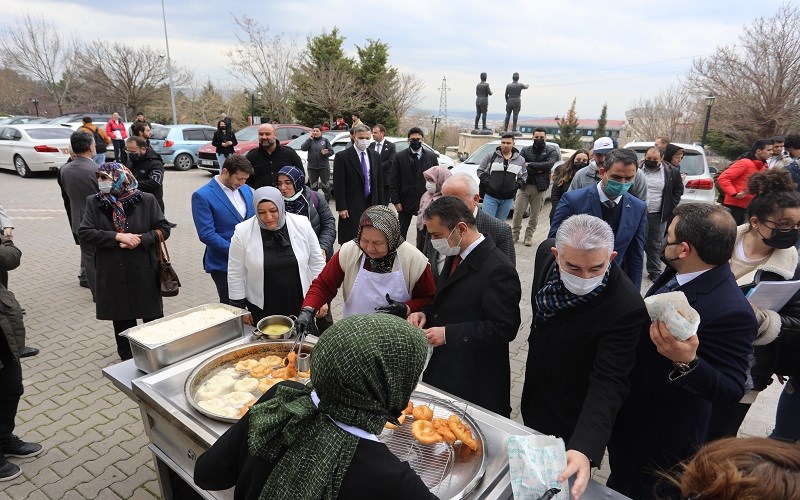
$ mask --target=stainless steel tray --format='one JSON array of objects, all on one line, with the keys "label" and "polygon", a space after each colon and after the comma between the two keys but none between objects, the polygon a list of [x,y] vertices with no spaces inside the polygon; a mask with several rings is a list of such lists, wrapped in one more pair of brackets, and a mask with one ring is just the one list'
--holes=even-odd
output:
[{"label": "stainless steel tray", "polygon": [[472,431],[473,436],[478,443],[478,449],[474,452],[459,441],[452,445],[445,443],[438,443],[431,445],[420,444],[411,434],[411,424],[414,418],[409,416],[404,424],[393,430],[385,429],[378,438],[401,460],[408,461],[410,466],[420,477],[433,494],[442,499],[460,499],[470,494],[482,480],[486,469],[486,454],[485,439],[477,422],[461,408],[453,402],[431,395],[418,392],[413,392],[411,400],[415,406],[426,405],[433,411],[434,417],[447,419],[451,415],[456,414]]},{"label": "stainless steel tray", "polygon": [[121,335],[127,336],[130,342],[134,361],[137,367],[147,373],[153,372],[207,350],[242,336],[244,331],[243,322],[243,316],[250,313],[246,310],[223,304],[215,303],[210,303],[191,308],[181,312],[173,314],[146,324],[148,327],[190,314],[199,311],[214,308],[228,309],[237,315],[214,325],[207,325],[188,331],[181,337],[168,342],[152,344],[143,343],[130,337],[146,325],[139,325],[122,332]]},{"label": "stainless steel tray", "polygon": [[[220,352],[196,366],[187,377],[184,386],[184,392],[186,399],[193,408],[200,413],[212,419],[224,422],[233,423],[237,422],[239,418],[228,418],[208,411],[199,406],[195,398],[197,390],[207,379],[210,375],[226,365],[231,364],[243,359],[258,358],[273,355],[286,356],[295,340],[277,340],[275,341],[255,341],[242,346],[233,347]],[[310,343],[303,342],[301,352],[311,353],[314,346]]]}]

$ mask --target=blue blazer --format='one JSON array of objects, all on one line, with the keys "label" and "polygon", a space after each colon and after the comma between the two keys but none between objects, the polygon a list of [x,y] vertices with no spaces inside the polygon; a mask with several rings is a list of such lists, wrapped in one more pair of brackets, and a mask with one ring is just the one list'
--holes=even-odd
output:
[{"label": "blue blazer", "polygon": [[[647,231],[647,207],[645,202],[626,192],[621,196],[622,212],[618,229],[615,235],[614,249],[617,253],[615,261],[637,288],[641,287],[644,259],[644,248]],[[554,238],[558,229],[563,221],[573,215],[580,214],[589,214],[602,219],[602,208],[596,185],[567,192],[561,198],[555,210],[549,233],[547,238]]]},{"label": "blue blazer", "polygon": [[205,272],[218,271],[227,272],[230,242],[237,224],[255,215],[252,198],[253,192],[249,186],[243,185],[238,191],[243,196],[247,211],[245,217],[241,216],[220,186],[216,179],[212,178],[206,185],[200,188],[192,194],[191,202],[192,206],[192,215],[199,238],[206,246],[203,259],[203,264]]}]

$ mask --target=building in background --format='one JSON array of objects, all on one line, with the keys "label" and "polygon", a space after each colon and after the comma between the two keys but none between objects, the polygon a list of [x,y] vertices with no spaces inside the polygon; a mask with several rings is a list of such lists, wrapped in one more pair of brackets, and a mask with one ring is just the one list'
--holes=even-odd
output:
[{"label": "building in background", "polygon": [[[525,135],[532,134],[536,128],[541,127],[545,129],[546,133],[546,140],[553,141],[558,137],[560,116],[553,118],[541,118],[522,121],[519,125],[518,130]],[[578,130],[581,135],[582,148],[591,149],[594,140],[593,136],[598,124],[598,119],[578,119]],[[619,139],[621,131],[626,122],[622,120],[614,120],[608,119],[606,125],[606,135],[615,140]]]}]

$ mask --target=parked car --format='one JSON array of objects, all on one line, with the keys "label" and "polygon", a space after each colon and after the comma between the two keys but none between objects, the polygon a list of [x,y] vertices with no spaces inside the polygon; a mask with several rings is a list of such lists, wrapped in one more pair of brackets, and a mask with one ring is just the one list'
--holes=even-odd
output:
[{"label": "parked car", "polygon": [[180,124],[176,125],[167,125],[155,127],[152,131],[150,142],[151,146],[156,153],[160,154],[166,166],[174,166],[177,170],[184,171],[190,170],[195,164],[195,157],[199,148],[212,139],[216,128],[208,125],[188,124]]},{"label": "parked car", "polygon": [[52,119],[46,124],[53,125],[57,125],[70,128],[73,130],[77,130],[83,123],[83,117],[87,116],[91,117],[94,124],[99,127],[105,127],[106,123],[111,119],[111,114],[85,113],[70,113],[72,114],[63,115]]},{"label": "parked car", "polygon": [[[301,150],[302,146],[308,138],[307,134],[304,134],[289,142],[286,146],[293,148],[301,159],[305,169],[307,166],[307,151]],[[330,130],[322,132],[322,136],[328,139],[331,143],[343,137],[349,137],[349,132],[345,132]]]},{"label": "parked car", "polygon": [[[713,174],[717,172],[716,168],[708,166],[707,160],[702,146],[692,144],[674,143],[684,149],[684,156],[680,164],[680,170],[684,185],[684,192],[680,203],[694,202],[709,203],[714,203],[716,196]],[[632,142],[625,145],[625,148],[634,149],[640,161],[644,158],[647,149],[653,146],[655,142]]]},{"label": "parked car", "polygon": [[19,125],[0,125],[0,168],[7,169],[15,169],[20,176],[26,178],[32,177],[37,172],[55,170],[68,161],[69,157],[70,137],[73,130],[46,124],[21,124]]},{"label": "parked car", "polygon": [[50,121],[50,118],[45,117],[29,116],[22,116],[19,115],[15,116],[10,116],[0,119],[0,125],[7,125],[28,124],[45,123]]},{"label": "parked car", "polygon": [[[235,153],[240,154],[245,154],[258,146],[258,129],[260,125],[252,125],[242,129],[235,133],[238,143],[234,148]],[[214,173],[219,173],[219,167],[216,156],[216,148],[210,142],[198,148],[197,155],[197,164],[198,168]],[[286,145],[294,139],[309,133],[313,129],[301,125],[287,124],[274,124],[276,131],[276,138],[282,145]]]},{"label": "parked car", "polygon": [[[432,153],[436,155],[439,165],[451,169],[456,165],[453,159],[433,149],[423,142],[423,149],[428,153]],[[407,149],[409,145],[407,137],[386,137],[385,139],[395,144],[397,153]]]}]

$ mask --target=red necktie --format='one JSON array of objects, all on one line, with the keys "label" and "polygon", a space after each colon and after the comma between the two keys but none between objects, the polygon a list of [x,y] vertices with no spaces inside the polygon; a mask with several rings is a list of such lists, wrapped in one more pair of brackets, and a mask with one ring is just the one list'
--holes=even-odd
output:
[{"label": "red necktie", "polygon": [[458,266],[462,260],[462,257],[458,254],[453,261],[451,267],[450,275],[453,275]]}]

